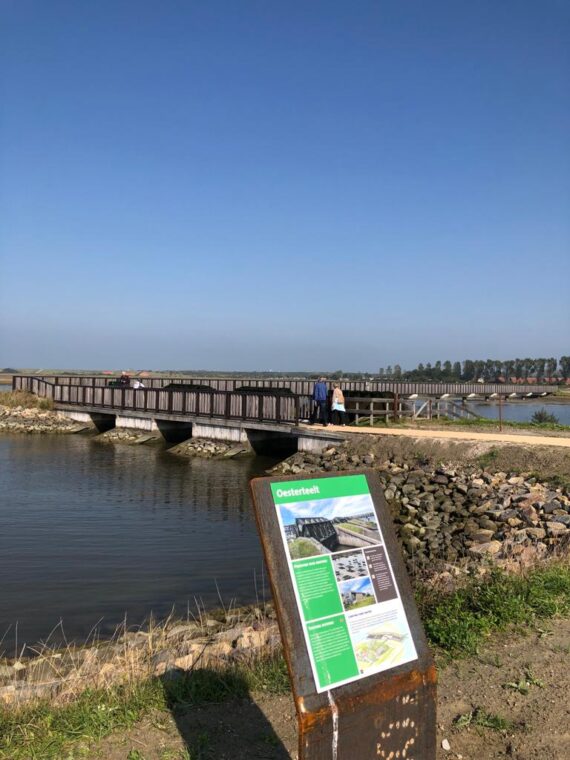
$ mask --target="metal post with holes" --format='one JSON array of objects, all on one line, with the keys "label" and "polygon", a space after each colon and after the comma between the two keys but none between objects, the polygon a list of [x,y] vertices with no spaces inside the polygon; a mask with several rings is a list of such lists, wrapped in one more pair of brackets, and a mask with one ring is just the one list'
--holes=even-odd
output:
[{"label": "metal post with holes", "polygon": [[[355,472],[315,475],[299,480],[296,475],[254,479],[251,484],[256,520],[266,562],[297,713],[300,760],[436,760],[436,689],[437,675],[415,604],[413,593],[378,476],[369,469]],[[341,547],[341,553],[362,554],[353,573],[357,579],[367,578],[375,601],[374,605],[351,608],[345,597],[343,572],[332,543],[327,553],[316,551],[297,559],[291,554],[290,545],[310,521],[295,514],[311,517],[311,511],[322,520],[331,499],[311,494],[332,492],[334,478],[365,480],[364,501],[336,502],[334,520],[327,529],[343,530],[338,517],[345,508],[348,515],[367,514],[368,525],[376,525],[376,539],[369,546],[363,538],[359,545]],[[343,646],[345,652],[353,646],[352,678],[335,679],[329,676],[339,665],[333,658],[342,656]],[[307,598],[323,606],[326,594],[338,595],[336,612],[329,609],[317,620],[305,611]],[[296,496],[305,490],[304,503],[288,503],[284,512],[278,503],[278,496]],[[318,564],[317,574],[298,582],[303,573],[313,573]],[[408,656],[391,657],[395,650],[408,652]],[[311,627],[323,631],[317,634],[308,632]],[[349,631],[341,636],[330,631]],[[292,525],[292,533],[286,530],[285,525]],[[314,635],[323,637],[314,644]]]},{"label": "metal post with holes", "polygon": [[499,394],[499,432],[503,432],[503,398],[501,394]]}]

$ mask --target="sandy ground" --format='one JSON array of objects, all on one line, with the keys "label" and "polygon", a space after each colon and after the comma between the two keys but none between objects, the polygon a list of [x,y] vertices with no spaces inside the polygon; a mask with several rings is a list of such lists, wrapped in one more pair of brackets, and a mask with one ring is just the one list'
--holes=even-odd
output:
[{"label": "sandy ground", "polygon": [[[566,760],[570,755],[570,620],[557,620],[544,625],[542,629],[532,629],[525,635],[511,633],[492,640],[478,656],[440,667],[440,681],[438,689],[438,741],[437,760],[498,760],[504,758],[519,760]],[[251,699],[198,708],[189,707],[175,714],[163,713],[151,715],[130,731],[115,735],[90,748],[88,757],[103,760],[127,760],[134,755],[145,760],[182,760],[187,749],[191,760],[281,760],[297,758],[296,718],[291,697],[254,694]],[[474,726],[457,727],[453,722],[460,716],[466,716],[478,709],[509,721],[511,726],[504,731]],[[533,681],[525,694],[509,686],[528,678],[530,673]],[[443,740],[449,742],[450,750],[443,750]],[[338,760],[361,760],[356,758],[338,758]]]},{"label": "sandy ground", "polygon": [[[351,434],[381,436],[400,436],[418,439],[436,439],[524,444],[570,448],[570,436],[566,437],[538,435],[523,433],[498,433],[455,430],[429,430],[398,428],[367,428],[351,426],[340,426],[330,425],[325,429],[329,432],[350,436]],[[302,426],[310,430],[323,430],[321,426]]]}]

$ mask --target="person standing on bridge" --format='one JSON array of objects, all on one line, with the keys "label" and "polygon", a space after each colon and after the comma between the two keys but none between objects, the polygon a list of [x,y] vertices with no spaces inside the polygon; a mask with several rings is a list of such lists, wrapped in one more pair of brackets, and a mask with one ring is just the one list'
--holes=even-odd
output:
[{"label": "person standing on bridge", "polygon": [[339,383],[334,383],[333,386],[332,402],[331,404],[333,423],[345,426],[346,424],[346,419],[345,400],[344,395],[340,387]]},{"label": "person standing on bridge", "polygon": [[311,423],[312,425],[320,418],[321,422],[324,426],[328,426],[328,414],[327,403],[328,391],[325,378],[321,377],[315,384],[313,390],[313,399],[314,405]]}]

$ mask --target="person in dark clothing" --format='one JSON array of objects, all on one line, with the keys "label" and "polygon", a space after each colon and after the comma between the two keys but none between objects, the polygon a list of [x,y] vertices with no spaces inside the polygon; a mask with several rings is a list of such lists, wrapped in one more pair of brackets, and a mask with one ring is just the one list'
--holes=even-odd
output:
[{"label": "person in dark clothing", "polygon": [[328,391],[325,379],[326,378],[322,377],[315,384],[313,390],[313,396],[312,396],[314,404],[311,424],[314,424],[319,419],[324,426],[328,426],[328,410],[327,406],[328,402]]}]

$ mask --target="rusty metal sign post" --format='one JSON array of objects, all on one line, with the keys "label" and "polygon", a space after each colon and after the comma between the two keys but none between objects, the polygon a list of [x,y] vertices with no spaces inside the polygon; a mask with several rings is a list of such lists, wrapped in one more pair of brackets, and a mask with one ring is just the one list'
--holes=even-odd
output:
[{"label": "rusty metal sign post", "polygon": [[288,476],[254,479],[251,484],[255,513],[267,565],[296,706],[299,734],[299,760],[435,760],[436,670],[429,651],[381,485],[372,469],[304,477]]}]

